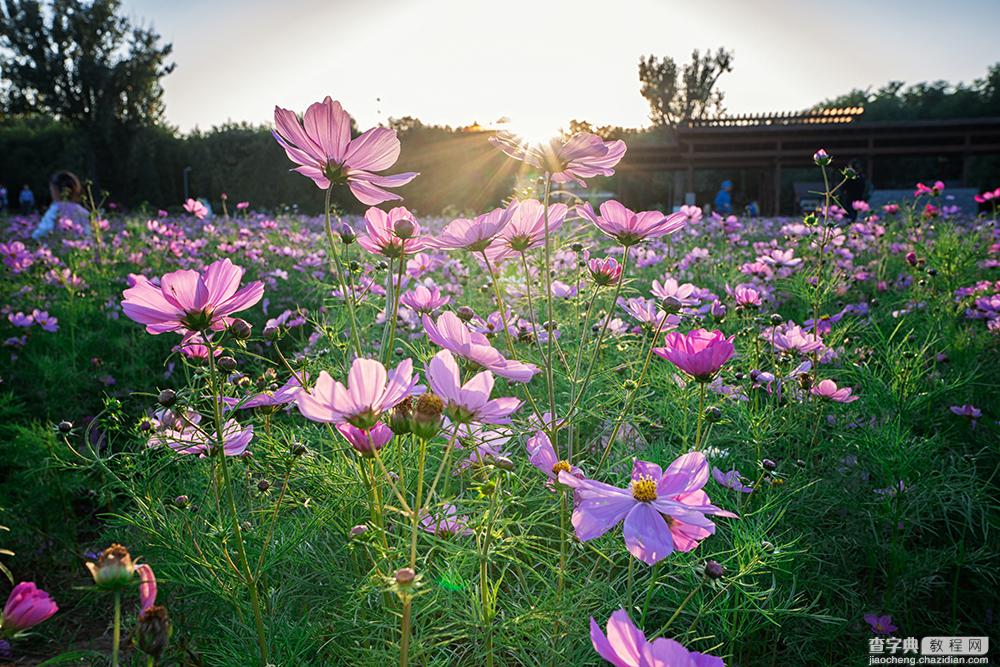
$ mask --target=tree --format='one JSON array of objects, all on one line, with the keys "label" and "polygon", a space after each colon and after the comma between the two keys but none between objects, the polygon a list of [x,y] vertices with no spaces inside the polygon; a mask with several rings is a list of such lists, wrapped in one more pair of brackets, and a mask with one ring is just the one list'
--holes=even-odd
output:
[{"label": "tree", "polygon": [[648,101],[651,110],[650,117],[655,126],[677,125],[683,122],[721,115],[724,110],[722,106],[723,93],[715,88],[718,79],[725,73],[732,71],[734,54],[721,48],[714,53],[709,49],[702,55],[697,48],[693,51],[690,62],[681,69],[673,58],[666,56],[661,59],[652,55],[639,59],[639,76],[642,96]]},{"label": "tree", "polygon": [[98,177],[117,158],[127,157],[137,132],[162,121],[164,109],[160,79],[171,72],[174,65],[167,60],[172,50],[171,44],[160,45],[160,37],[153,29],[134,25],[122,14],[120,0],[53,0],[46,2],[23,0],[0,0],[0,68],[5,82],[0,89],[0,109],[10,114],[47,115],[84,131],[89,143],[86,169],[91,177]]},{"label": "tree", "polygon": [[892,81],[876,89],[857,89],[818,104],[817,109],[839,108],[854,106],[865,107],[864,120],[870,121],[960,118],[994,116],[1000,115],[1000,63],[991,66],[984,78],[977,79],[970,83],[961,82],[954,84],[944,81],[925,82],[907,86],[902,81]]}]

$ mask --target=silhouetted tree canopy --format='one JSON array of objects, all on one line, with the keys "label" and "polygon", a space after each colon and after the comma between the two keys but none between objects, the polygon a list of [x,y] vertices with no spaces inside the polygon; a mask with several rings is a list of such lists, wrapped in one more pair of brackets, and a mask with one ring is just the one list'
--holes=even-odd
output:
[{"label": "silhouetted tree canopy", "polygon": [[992,116],[1000,116],[1000,62],[989,67],[985,77],[975,80],[969,84],[962,82],[954,84],[945,81],[925,82],[907,86],[903,81],[893,81],[876,89],[857,89],[817,104],[818,109],[858,106],[865,108],[863,120],[868,121],[962,118]]},{"label": "silhouetted tree canopy", "polygon": [[654,125],[677,125],[683,122],[721,115],[724,111],[722,104],[724,94],[715,87],[722,74],[732,71],[734,55],[721,47],[716,53],[709,49],[702,55],[698,49],[693,50],[690,62],[680,68],[674,59],[668,56],[661,58],[651,55],[640,58],[639,67],[640,92],[650,105],[650,118]]}]

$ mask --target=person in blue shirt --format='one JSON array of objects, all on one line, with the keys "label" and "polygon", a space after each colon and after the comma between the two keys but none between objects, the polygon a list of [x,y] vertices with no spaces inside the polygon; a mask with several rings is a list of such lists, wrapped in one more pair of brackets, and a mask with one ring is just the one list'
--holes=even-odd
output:
[{"label": "person in blue shirt", "polygon": [[731,192],[733,188],[733,184],[729,179],[722,182],[719,192],[715,195],[713,210],[721,215],[731,214],[733,210],[732,199]]},{"label": "person in blue shirt", "polygon": [[49,182],[51,195],[53,200],[37,227],[32,233],[32,239],[39,240],[51,233],[60,220],[68,218],[74,222],[82,225],[86,223],[89,217],[89,212],[79,203],[82,193],[82,189],[79,179],[70,171],[60,171],[52,175]]},{"label": "person in blue shirt", "polygon": [[34,194],[30,188],[29,185],[25,184],[20,192],[18,200],[20,206],[23,213],[27,214],[33,212],[35,205],[35,199]]}]

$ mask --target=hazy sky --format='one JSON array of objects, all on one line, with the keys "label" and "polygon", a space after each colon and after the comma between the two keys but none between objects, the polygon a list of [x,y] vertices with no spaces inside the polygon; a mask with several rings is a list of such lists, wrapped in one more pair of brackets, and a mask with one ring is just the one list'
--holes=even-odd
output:
[{"label": "hazy sky", "polygon": [[1000,58],[995,26],[1000,22],[1000,0],[835,0],[819,2],[808,0],[617,0],[565,2],[561,0],[284,0],[269,2],[262,0],[124,0],[131,17],[152,24],[174,47],[175,72],[165,79],[167,119],[184,130],[232,121],[270,121],[274,104],[299,111],[328,94],[341,101],[362,127],[405,114],[443,124],[491,123],[505,115],[532,136],[564,126],[573,118],[626,126],[647,125],[647,105],[638,92],[638,57],[651,53],[686,60],[692,49],[724,46],[735,52],[735,70],[720,80],[730,113],[797,110],[855,87],[879,85],[888,81],[971,80]]}]

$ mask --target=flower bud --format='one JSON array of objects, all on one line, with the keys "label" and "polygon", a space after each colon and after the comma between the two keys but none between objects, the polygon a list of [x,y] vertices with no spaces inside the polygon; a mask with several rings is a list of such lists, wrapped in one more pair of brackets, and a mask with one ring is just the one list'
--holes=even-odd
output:
[{"label": "flower bud", "polygon": [[270,487],[270,483],[267,479],[263,479],[258,482],[257,487],[259,492],[263,493],[268,491]]},{"label": "flower bud", "polygon": [[413,221],[405,218],[395,221],[393,228],[394,234],[401,239],[408,239],[412,238],[416,232],[416,227]]},{"label": "flower bud", "polygon": [[226,355],[218,359],[218,364],[221,369],[225,371],[230,372],[234,371],[237,367],[237,363],[235,359],[231,356]]},{"label": "flower bud", "polygon": [[108,590],[119,590],[129,585],[134,578],[135,568],[128,550],[120,544],[113,544],[102,552],[95,563],[89,562],[85,564],[98,587]]},{"label": "flower bud", "polygon": [[166,610],[163,606],[153,605],[141,612],[138,618],[135,635],[136,646],[144,653],[157,659],[163,654],[167,647],[173,630]]},{"label": "flower bud", "polygon": [[351,539],[359,537],[367,533],[369,529],[367,525],[363,524],[353,526],[349,532],[349,536]]},{"label": "flower bud", "polygon": [[352,244],[356,239],[356,234],[350,224],[343,222],[338,227],[338,233],[342,242],[346,245]]},{"label": "flower bud", "polygon": [[181,508],[185,507],[189,501],[189,497],[186,495],[178,495],[173,501],[174,505]]},{"label": "flower bud", "polygon": [[457,311],[457,315],[459,319],[465,322],[469,322],[475,317],[475,313],[471,307],[467,306],[461,306]]},{"label": "flower bud", "polygon": [[777,464],[772,460],[768,459],[764,459],[760,462],[763,468],[768,471],[773,471],[777,468]]},{"label": "flower bud", "polygon": [[571,247],[572,251],[578,253],[582,251],[583,250],[583,246],[580,242],[576,242],[571,245]]},{"label": "flower bud", "polygon": [[442,422],[442,415],[445,405],[441,398],[430,392],[426,392],[417,397],[413,404],[413,411],[410,421],[410,428],[414,434],[423,439],[429,439],[435,436],[440,429]]},{"label": "flower bud", "polygon": [[707,408],[706,407],[704,416],[706,420],[710,423],[717,423],[721,420],[722,416],[722,412],[717,406],[711,406]]},{"label": "flower bud", "polygon": [[814,153],[813,159],[817,166],[824,167],[829,165],[832,161],[832,156],[829,155],[825,149],[820,149]]},{"label": "flower bud", "polygon": [[293,456],[299,457],[305,455],[307,452],[307,448],[300,443],[293,443],[290,448],[290,451]]},{"label": "flower bud", "polygon": [[280,333],[280,327],[274,324],[266,326],[263,330],[263,334],[264,338],[270,341],[274,341],[279,337]]},{"label": "flower bud", "polygon": [[176,392],[171,389],[164,389],[158,393],[158,403],[164,407],[170,407],[176,403]]},{"label": "flower bud", "polygon": [[704,570],[707,577],[711,579],[719,579],[724,576],[725,568],[721,564],[714,560],[710,560],[705,563]]},{"label": "flower bud", "polygon": [[667,313],[671,314],[679,312],[683,306],[683,304],[680,300],[673,296],[666,296],[661,303],[661,308]]},{"label": "flower bud", "polygon": [[244,320],[236,317],[229,325],[229,330],[236,339],[245,340],[249,339],[252,333],[252,328],[250,324]]},{"label": "flower bud", "polygon": [[778,313],[773,313],[770,317],[770,322],[773,326],[777,326],[783,323],[783,317]]},{"label": "flower bud", "polygon": [[59,432],[65,434],[69,433],[73,427],[73,423],[67,420],[59,421],[58,428]]}]

